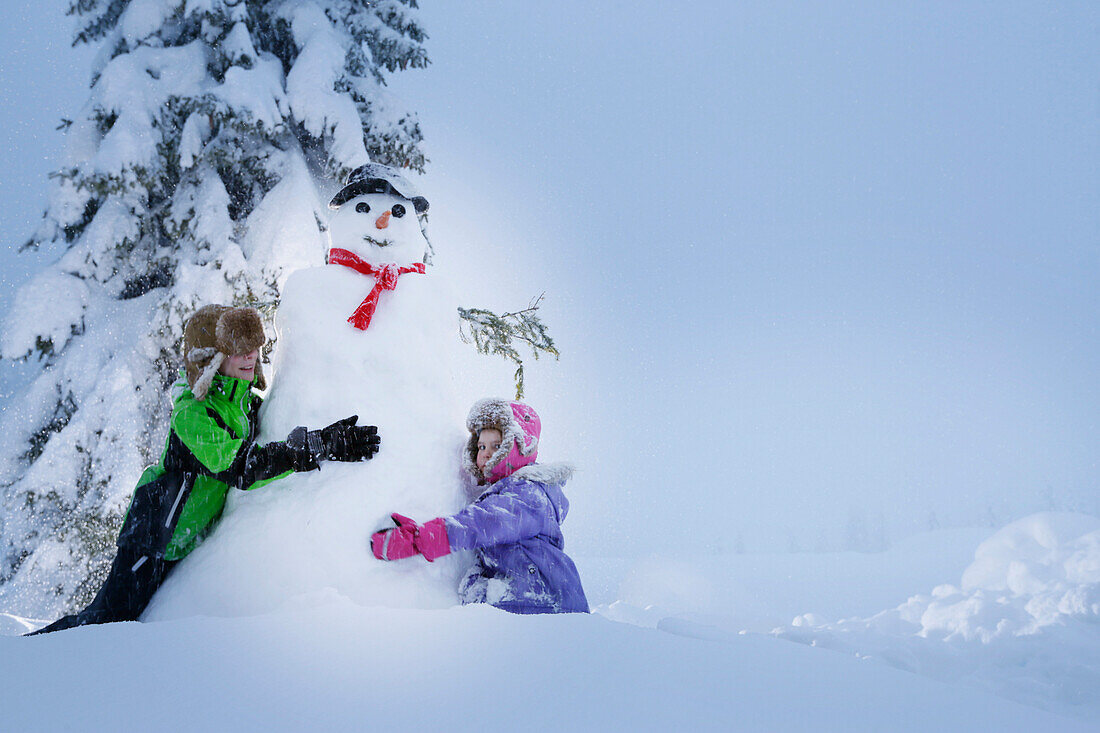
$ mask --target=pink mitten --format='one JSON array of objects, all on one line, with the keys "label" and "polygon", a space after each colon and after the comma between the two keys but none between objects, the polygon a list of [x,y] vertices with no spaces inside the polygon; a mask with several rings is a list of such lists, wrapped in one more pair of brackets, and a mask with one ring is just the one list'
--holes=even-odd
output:
[{"label": "pink mitten", "polygon": [[415,539],[416,549],[430,562],[451,552],[444,518],[437,518],[431,520],[418,528]]},{"label": "pink mitten", "polygon": [[393,528],[374,533],[371,537],[371,545],[374,556],[381,560],[395,560],[408,558],[418,554],[415,541],[418,524],[412,520],[394,512],[391,517],[397,526]]}]

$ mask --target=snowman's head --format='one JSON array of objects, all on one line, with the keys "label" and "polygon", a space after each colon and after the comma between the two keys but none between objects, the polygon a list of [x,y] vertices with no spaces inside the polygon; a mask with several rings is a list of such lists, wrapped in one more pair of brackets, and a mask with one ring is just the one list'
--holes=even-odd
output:
[{"label": "snowman's head", "polygon": [[372,264],[383,264],[387,263],[408,264],[424,261],[428,245],[421,229],[413,202],[399,195],[391,193],[367,193],[353,197],[340,205],[330,222],[331,247],[349,250]]},{"label": "snowman's head", "polygon": [[332,247],[349,250],[370,263],[381,264],[393,263],[401,265],[424,262],[429,246],[421,228],[418,216],[428,210],[428,201],[397,169],[377,163],[368,163],[353,170],[348,176],[343,187],[328,204],[336,212],[331,219],[330,234]]}]

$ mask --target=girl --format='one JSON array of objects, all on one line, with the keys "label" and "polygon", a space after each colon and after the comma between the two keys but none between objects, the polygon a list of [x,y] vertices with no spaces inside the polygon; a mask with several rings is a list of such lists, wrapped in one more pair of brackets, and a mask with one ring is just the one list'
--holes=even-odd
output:
[{"label": "girl", "polygon": [[397,526],[371,535],[373,555],[382,560],[397,560],[420,554],[430,561],[458,550],[475,550],[475,563],[459,584],[462,603],[487,603],[513,613],[588,612],[588,605],[575,565],[565,553],[560,525],[569,510],[562,488],[574,470],[565,464],[535,464],[542,423],[533,409],[521,403],[487,398],[474,404],[466,421],[471,436],[463,456],[464,467],[485,487],[478,498],[458,514],[420,524],[397,513],[391,515]]},{"label": "girl", "polygon": [[208,305],[196,312],[185,325],[183,344],[185,375],[173,388],[175,396],[166,446],[159,463],[146,469],[141,475],[117,541],[118,552],[104,583],[91,605],[34,633],[45,633],[82,625],[138,619],[172,567],[195,548],[201,538],[213,528],[222,511],[229,488],[254,489],[291,472],[317,469],[321,460],[356,461],[371,458],[380,446],[375,426],[356,426],[356,415],[317,431],[295,428],[285,441],[256,446],[260,397],[251,390],[266,388],[258,357],[265,338],[259,313],[255,309]]}]

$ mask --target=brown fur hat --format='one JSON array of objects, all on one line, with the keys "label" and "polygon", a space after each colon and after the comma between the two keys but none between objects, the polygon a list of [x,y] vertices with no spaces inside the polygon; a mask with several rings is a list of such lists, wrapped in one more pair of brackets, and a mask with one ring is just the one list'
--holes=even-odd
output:
[{"label": "brown fur hat", "polygon": [[[232,307],[220,305],[208,305],[201,308],[188,320],[184,330],[183,349],[187,382],[197,400],[204,400],[215,375],[226,358],[233,355],[245,354],[261,347],[266,340],[260,315],[255,309],[244,307]],[[267,387],[258,359],[252,384],[261,390]]]}]

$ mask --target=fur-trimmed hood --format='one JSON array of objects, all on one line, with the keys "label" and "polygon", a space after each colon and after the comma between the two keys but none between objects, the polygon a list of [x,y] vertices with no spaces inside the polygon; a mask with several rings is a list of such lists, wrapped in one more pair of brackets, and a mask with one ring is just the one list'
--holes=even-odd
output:
[{"label": "fur-trimmed hood", "polygon": [[511,478],[526,480],[561,487],[572,478],[576,470],[572,464],[566,463],[557,463],[539,464],[535,463],[522,467],[511,474]]},{"label": "fur-trimmed hood", "polygon": [[[260,315],[255,309],[244,307],[233,307],[214,304],[202,307],[189,319],[184,329],[183,350],[185,371],[188,385],[197,400],[204,401],[212,382],[224,360],[230,356],[248,353],[263,346],[266,340]],[[262,391],[266,386],[266,382],[258,359],[252,384]]]},{"label": "fur-trimmed hood", "polygon": [[[481,483],[493,483],[536,461],[541,427],[541,420],[533,408],[520,402],[489,398],[477,401],[469,412],[466,423],[470,435],[463,457],[463,467]],[[482,472],[476,466],[478,440],[481,430],[496,429],[502,434],[502,442],[498,449],[490,458]]]},{"label": "fur-trimmed hood", "polygon": [[475,500],[498,489],[505,484],[512,486],[512,482],[525,481],[544,485],[549,491],[549,495],[561,517],[569,506],[564,493],[565,484],[574,476],[576,469],[572,464],[561,462],[544,464],[530,464],[517,470],[499,482],[483,482],[475,486],[468,486],[467,490],[470,500]]}]

